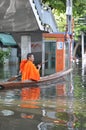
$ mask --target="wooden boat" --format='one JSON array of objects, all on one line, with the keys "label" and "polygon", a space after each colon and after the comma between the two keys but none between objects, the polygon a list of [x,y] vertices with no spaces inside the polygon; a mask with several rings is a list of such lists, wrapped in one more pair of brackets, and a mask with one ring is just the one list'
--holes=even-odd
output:
[{"label": "wooden boat", "polygon": [[72,71],[72,69],[67,69],[69,70],[66,70],[52,74],[47,76],[41,77],[39,81],[33,81],[29,80],[25,81],[14,81],[0,82],[0,89],[8,89],[11,88],[9,89],[16,88],[31,87],[34,86],[46,85],[49,84],[54,83],[55,80],[57,83],[66,75]]}]

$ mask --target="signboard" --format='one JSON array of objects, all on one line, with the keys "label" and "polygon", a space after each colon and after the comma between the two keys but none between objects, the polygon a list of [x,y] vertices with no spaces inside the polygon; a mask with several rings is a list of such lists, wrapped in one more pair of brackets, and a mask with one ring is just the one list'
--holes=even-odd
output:
[{"label": "signboard", "polygon": [[66,5],[66,15],[68,15],[72,16],[72,0],[66,0],[67,4]]},{"label": "signboard", "polygon": [[63,50],[63,42],[57,42],[57,49],[61,50],[62,48]]},{"label": "signboard", "polygon": [[66,15],[72,15],[72,7],[70,6],[69,5],[66,9]]}]

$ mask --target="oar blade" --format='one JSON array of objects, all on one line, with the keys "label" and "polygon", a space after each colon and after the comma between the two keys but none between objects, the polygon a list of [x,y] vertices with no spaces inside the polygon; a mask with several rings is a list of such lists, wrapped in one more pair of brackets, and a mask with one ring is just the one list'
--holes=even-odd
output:
[{"label": "oar blade", "polygon": [[21,74],[14,76],[7,80],[7,81],[11,82],[9,81],[13,81],[19,78],[20,76],[21,78]]}]

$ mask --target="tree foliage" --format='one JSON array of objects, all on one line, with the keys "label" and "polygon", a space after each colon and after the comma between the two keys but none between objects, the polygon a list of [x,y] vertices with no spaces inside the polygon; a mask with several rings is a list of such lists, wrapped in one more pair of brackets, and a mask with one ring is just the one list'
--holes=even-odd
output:
[{"label": "tree foliage", "polygon": [[4,63],[4,59],[9,57],[11,49],[10,51],[10,49],[9,47],[7,51],[5,51],[1,49],[0,50],[0,64],[3,64]]},{"label": "tree foliage", "polygon": [[[47,4],[52,8],[50,9],[55,9],[59,11],[57,12],[64,13],[65,13],[66,9],[66,0],[44,0],[42,1]],[[74,15],[79,15],[80,16],[84,13],[86,13],[86,0],[72,0],[73,10]]]},{"label": "tree foliage", "polygon": [[[77,35],[80,31],[86,31],[86,25],[85,27],[86,22],[86,0],[72,0],[72,5],[73,15],[75,23],[75,31],[77,32],[78,31]],[[60,26],[60,31],[62,27],[63,28],[66,21],[65,17],[67,16],[65,15],[66,9],[66,0],[43,0],[41,1],[45,4],[48,4],[51,8],[53,12],[53,13],[55,16],[58,26],[59,28]],[[85,18],[85,20],[80,21],[79,18],[82,18],[80,17]]]}]

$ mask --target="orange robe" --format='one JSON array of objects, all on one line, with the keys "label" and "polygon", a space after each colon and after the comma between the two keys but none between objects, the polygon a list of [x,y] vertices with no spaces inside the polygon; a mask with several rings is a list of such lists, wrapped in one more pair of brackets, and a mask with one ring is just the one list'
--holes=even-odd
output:
[{"label": "orange robe", "polygon": [[20,67],[24,69],[22,70],[21,68],[22,72],[21,70],[22,74],[22,81],[27,80],[33,80],[38,81],[40,79],[40,75],[39,71],[36,67],[31,61],[27,61],[24,65],[23,67]]},{"label": "orange robe", "polygon": [[22,102],[20,106],[23,108],[39,108],[39,106],[37,102],[35,101],[38,100],[39,100],[40,96],[40,87],[32,87],[30,88],[23,88],[21,91],[21,97],[22,101],[25,101],[32,100],[32,102]]},{"label": "orange robe", "polygon": [[24,67],[27,61],[27,59],[23,59],[20,64],[20,72],[22,73],[24,69]]}]

